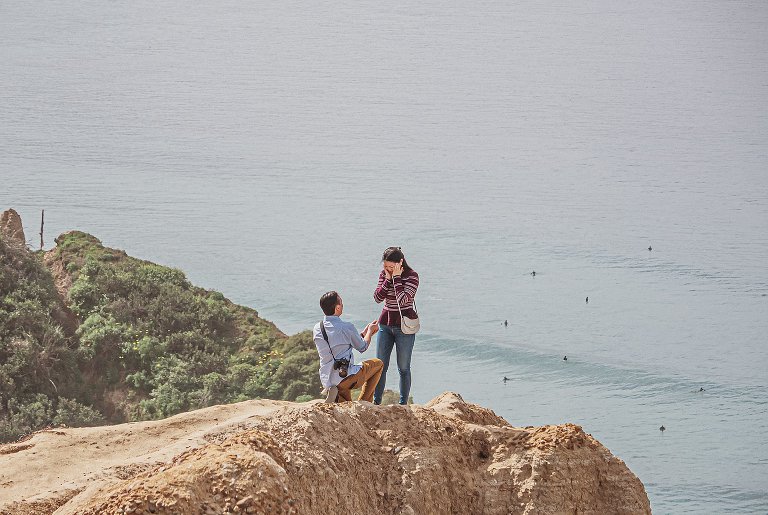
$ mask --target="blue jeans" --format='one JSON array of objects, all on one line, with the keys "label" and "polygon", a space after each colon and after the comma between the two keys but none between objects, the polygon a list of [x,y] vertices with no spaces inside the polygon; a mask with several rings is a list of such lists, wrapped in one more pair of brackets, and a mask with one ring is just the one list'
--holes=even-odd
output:
[{"label": "blue jeans", "polygon": [[380,325],[377,340],[377,356],[384,364],[382,374],[374,393],[374,404],[381,404],[386,382],[386,375],[393,347],[396,346],[397,364],[400,376],[400,397],[399,404],[403,405],[407,404],[411,385],[411,375],[410,366],[412,353],[415,341],[415,334],[403,334],[400,327],[384,325]]}]

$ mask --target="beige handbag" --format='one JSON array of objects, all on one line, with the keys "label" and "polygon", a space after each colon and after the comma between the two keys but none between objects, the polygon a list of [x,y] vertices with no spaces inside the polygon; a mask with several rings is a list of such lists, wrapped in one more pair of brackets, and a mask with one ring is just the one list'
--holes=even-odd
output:
[{"label": "beige handbag", "polygon": [[[395,296],[398,307],[400,313],[401,321],[401,329],[402,333],[407,334],[416,334],[420,329],[420,321],[418,317],[418,312],[416,318],[410,318],[403,316],[402,312],[397,295],[394,283],[394,279],[392,279],[393,283],[393,289],[395,289]],[[414,302],[414,311],[416,311],[415,306],[415,299]]]}]

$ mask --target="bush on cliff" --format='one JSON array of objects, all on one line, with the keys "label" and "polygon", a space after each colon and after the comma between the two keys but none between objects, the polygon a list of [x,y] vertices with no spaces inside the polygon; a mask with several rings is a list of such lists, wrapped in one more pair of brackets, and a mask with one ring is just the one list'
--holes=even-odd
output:
[{"label": "bush on cliff", "polygon": [[101,407],[113,418],[133,420],[164,417],[187,410],[258,397],[293,400],[302,395],[317,395],[320,387],[316,372],[314,345],[306,334],[287,338],[272,324],[258,317],[257,311],[231,303],[222,294],[193,286],[182,271],[129,257],[123,252],[103,247],[97,239],[83,233],[74,232],[59,236],[53,258],[61,261],[73,280],[69,293],[70,308],[83,321],[78,330],[81,354],[91,384],[106,391],[125,390],[118,404],[102,403]]},{"label": "bush on cliff", "polygon": [[0,237],[0,441],[9,441],[36,429],[55,423],[61,423],[72,426],[102,421],[102,417],[95,411],[76,400],[81,395],[77,340],[73,335],[69,335],[59,320],[63,308],[55,290],[52,277],[37,255],[15,245],[10,245]]},{"label": "bush on cliff", "polygon": [[[318,396],[320,386],[316,370],[316,351],[308,331],[288,338],[252,309],[233,304],[220,293],[192,286],[181,271],[126,256],[125,252],[105,247],[91,235],[75,231],[57,237],[57,247],[48,253],[45,260],[58,272],[57,280],[69,286],[65,307],[56,292],[52,275],[41,262],[39,255],[0,243],[0,439],[8,441],[30,431],[54,423],[78,425],[102,422],[102,416],[111,422],[160,418],[196,408],[260,397],[287,400]],[[69,316],[78,318],[75,331],[60,323],[62,310],[70,309]]]}]

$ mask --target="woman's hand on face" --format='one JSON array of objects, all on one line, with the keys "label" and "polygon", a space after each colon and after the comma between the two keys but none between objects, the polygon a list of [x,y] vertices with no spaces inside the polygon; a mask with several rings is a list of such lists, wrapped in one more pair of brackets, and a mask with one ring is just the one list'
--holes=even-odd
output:
[{"label": "woman's hand on face", "polygon": [[395,276],[399,276],[401,275],[403,271],[403,267],[402,262],[397,262],[399,263],[395,263],[393,268],[392,275]]},{"label": "woman's hand on face", "polygon": [[391,280],[392,276],[391,272],[387,269],[386,265],[384,265],[383,269],[387,280]]}]

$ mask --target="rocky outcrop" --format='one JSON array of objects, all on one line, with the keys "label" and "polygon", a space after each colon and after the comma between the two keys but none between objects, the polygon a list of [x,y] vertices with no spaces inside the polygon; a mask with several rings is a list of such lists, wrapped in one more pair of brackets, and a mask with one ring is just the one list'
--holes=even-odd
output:
[{"label": "rocky outcrop", "polygon": [[56,250],[56,248],[44,253],[44,263],[51,273],[57,291],[60,297],[66,302],[68,301],[68,293],[73,283],[73,279],[71,275],[67,270],[64,261]]},{"label": "rocky outcrop", "polygon": [[8,242],[11,243],[22,246],[26,245],[26,240],[21,219],[18,213],[13,209],[8,209],[0,214],[0,236]]},{"label": "rocky outcrop", "polygon": [[[457,394],[445,393],[424,406],[375,406],[368,403],[323,404],[319,403],[296,404],[273,401],[251,401],[230,407],[219,406],[158,422],[112,426],[107,439],[92,440],[102,428],[63,429],[60,451],[77,455],[85,480],[70,469],[59,470],[61,487],[39,484],[27,489],[27,504],[17,499],[5,508],[21,509],[48,498],[60,499],[57,514],[105,514],[130,513],[151,514],[276,513],[320,514],[346,512],[360,513],[611,514],[647,514],[651,509],[643,485],[627,466],[577,425],[515,428],[489,410],[463,401]],[[6,471],[13,460],[21,461],[32,448],[0,453],[0,463]],[[109,448],[109,456],[122,460],[118,465],[88,456],[99,443]],[[35,446],[38,456],[45,456],[45,448],[33,439],[23,444]],[[187,444],[181,452],[169,452],[168,447],[179,449],[179,441]],[[177,435],[162,446],[158,442],[170,434]],[[238,412],[225,420],[228,408]],[[151,442],[136,437],[146,433]]]}]

